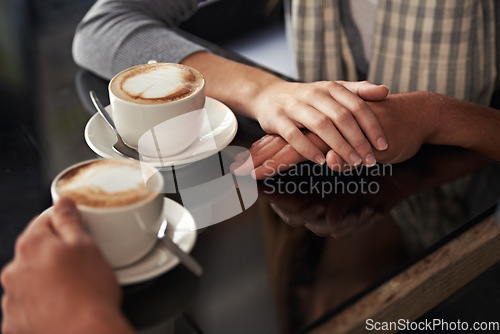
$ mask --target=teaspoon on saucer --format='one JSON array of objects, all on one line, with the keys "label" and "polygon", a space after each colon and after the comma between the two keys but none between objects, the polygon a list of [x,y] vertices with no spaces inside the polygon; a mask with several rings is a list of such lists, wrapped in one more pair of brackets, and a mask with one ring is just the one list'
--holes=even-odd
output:
[{"label": "teaspoon on saucer", "polygon": [[90,97],[95,107],[99,113],[115,134],[117,141],[112,145],[113,150],[124,157],[131,158],[136,160],[140,160],[139,152],[125,144],[120,136],[117,131],[114,122],[101,103],[93,91],[89,91]]},{"label": "teaspoon on saucer", "polygon": [[186,253],[165,234],[167,227],[168,222],[165,218],[161,226],[158,234],[158,238],[167,248],[170,251],[176,256],[177,256],[180,262],[188,269],[197,276],[201,276],[203,270],[201,266],[193,257]]}]

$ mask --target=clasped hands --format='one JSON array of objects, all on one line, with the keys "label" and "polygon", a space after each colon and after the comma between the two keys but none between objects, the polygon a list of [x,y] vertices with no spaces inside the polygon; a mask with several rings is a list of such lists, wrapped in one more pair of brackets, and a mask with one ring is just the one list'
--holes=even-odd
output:
[{"label": "clasped hands", "polygon": [[[256,116],[265,131],[269,133],[254,143],[250,149],[251,159],[244,155],[236,156],[235,161],[231,168],[236,175],[251,174],[257,179],[263,179],[285,170],[297,163],[308,160],[320,163],[326,162],[331,169],[339,172],[363,164],[368,167],[373,166],[376,162],[389,163],[403,162],[413,156],[435,131],[436,117],[435,111],[429,103],[436,94],[425,92],[417,92],[388,95],[388,88],[367,82],[352,82],[338,81],[334,83],[319,82],[314,90],[315,94],[309,92],[297,99],[293,105],[285,103],[274,116],[272,121],[264,116],[265,108]],[[331,110],[331,118],[315,109],[311,105],[322,106],[322,110]],[[327,101],[328,97],[321,94],[321,87],[329,91],[331,101]],[[289,110],[288,114],[293,116],[286,116],[285,110]],[[301,94],[299,85],[296,93]],[[277,110],[272,105],[269,110]],[[310,105],[306,105],[307,101],[312,101]]]}]

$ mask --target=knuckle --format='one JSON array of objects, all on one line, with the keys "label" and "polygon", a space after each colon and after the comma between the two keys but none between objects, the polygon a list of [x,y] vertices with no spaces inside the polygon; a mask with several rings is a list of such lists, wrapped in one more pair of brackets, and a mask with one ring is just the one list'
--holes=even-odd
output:
[{"label": "knuckle", "polygon": [[22,257],[31,253],[32,245],[27,238],[23,235],[22,235],[16,240],[15,247],[15,253]]},{"label": "knuckle", "polygon": [[351,144],[359,153],[359,151],[364,152],[369,152],[371,147],[369,143],[367,142],[366,138],[362,137],[361,138],[357,138],[353,140],[352,140]]},{"label": "knuckle", "polygon": [[10,283],[12,280],[13,273],[12,272],[13,270],[12,263],[10,263],[5,266],[0,275],[0,281],[2,285],[2,286],[6,287],[10,285]]},{"label": "knuckle", "polygon": [[322,91],[322,88],[319,86],[313,85],[315,86],[312,86],[308,89],[303,91],[303,96],[306,100],[310,101],[312,100],[313,102]]},{"label": "knuckle", "polygon": [[343,108],[341,108],[335,112],[335,114],[334,118],[336,123],[341,124],[345,123],[346,122],[351,118],[351,114],[350,113],[347,109]]},{"label": "knuckle", "polygon": [[365,102],[359,99],[356,99],[356,100],[352,102],[352,104],[351,108],[353,113],[360,113],[365,111],[366,110],[366,106]]},{"label": "knuckle", "polygon": [[271,124],[270,123],[266,121],[262,121],[261,123],[260,121],[260,125],[264,132],[265,131],[267,133],[271,133],[273,132],[273,128]]},{"label": "knuckle", "polygon": [[326,87],[329,88],[336,88],[340,86],[343,86],[341,81],[329,81],[325,82]]},{"label": "knuckle", "polygon": [[325,115],[321,115],[316,117],[310,122],[312,122],[312,126],[317,129],[324,129],[331,125],[331,120]]},{"label": "knuckle", "polygon": [[283,130],[283,135],[282,133],[283,139],[284,137],[287,142],[291,142],[294,141],[300,137],[301,132],[295,127],[288,127]]},{"label": "knuckle", "polygon": [[363,129],[367,135],[371,135],[369,134],[375,135],[378,137],[383,135],[381,128],[377,122],[371,122],[369,123],[363,127]]},{"label": "knuckle", "polygon": [[268,124],[261,124],[261,128],[262,128],[264,132],[268,133],[272,133],[273,131],[272,127],[267,125]]}]

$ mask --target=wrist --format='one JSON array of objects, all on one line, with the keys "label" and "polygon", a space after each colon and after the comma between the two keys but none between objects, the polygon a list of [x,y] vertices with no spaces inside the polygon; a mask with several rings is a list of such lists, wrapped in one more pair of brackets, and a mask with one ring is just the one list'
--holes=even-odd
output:
[{"label": "wrist", "polygon": [[206,94],[222,102],[238,113],[247,117],[257,119],[257,115],[260,110],[255,105],[255,101],[268,86],[274,83],[285,81],[272,74],[256,68],[224,58],[208,52],[198,52],[185,58],[182,63],[197,69],[205,77],[206,83]]},{"label": "wrist", "polygon": [[423,100],[428,102],[422,104],[427,115],[429,115],[427,125],[428,130],[426,135],[424,138],[424,144],[445,145],[448,129],[447,125],[449,121],[449,111],[446,104],[447,97],[436,93],[424,92],[420,92],[424,95]]},{"label": "wrist", "polygon": [[262,113],[266,112],[269,107],[269,100],[267,97],[273,86],[278,85],[285,82],[285,81],[267,72],[255,68],[239,64],[245,68],[240,68],[240,78],[236,80],[237,84],[234,85],[233,90],[228,90],[225,99],[225,103],[242,115],[256,120],[260,120]]},{"label": "wrist", "polygon": [[283,107],[283,105],[277,105],[279,100],[279,94],[283,91],[279,86],[287,83],[287,82],[277,77],[270,75],[270,76],[256,83],[253,87],[249,87],[247,94],[248,116],[259,121],[263,119],[265,113],[268,113],[270,109],[274,109]]}]

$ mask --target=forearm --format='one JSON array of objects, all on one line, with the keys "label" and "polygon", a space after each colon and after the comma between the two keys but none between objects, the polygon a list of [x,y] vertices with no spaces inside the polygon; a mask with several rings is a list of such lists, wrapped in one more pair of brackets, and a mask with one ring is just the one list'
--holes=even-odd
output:
[{"label": "forearm", "polygon": [[496,161],[500,161],[500,110],[489,108],[455,99],[450,97],[439,96],[436,100],[436,107],[438,111],[437,122],[437,126],[432,135],[428,138],[427,143],[441,145],[450,145],[462,147],[476,152]]},{"label": "forearm", "polygon": [[182,63],[197,69],[203,74],[206,80],[206,91],[207,95],[219,100],[240,114],[255,119],[257,118],[253,103],[259,93],[263,91],[266,87],[275,83],[282,82],[283,80],[269,73],[216,55],[208,52],[199,52],[189,56],[182,61]]},{"label": "forearm", "polygon": [[122,0],[99,0],[89,11],[77,27],[73,43],[73,56],[76,63],[80,66],[108,79],[123,69],[152,60],[177,63],[190,54],[204,49],[204,48],[178,35],[171,29],[192,15],[197,9],[198,0],[144,0],[140,1]]}]

